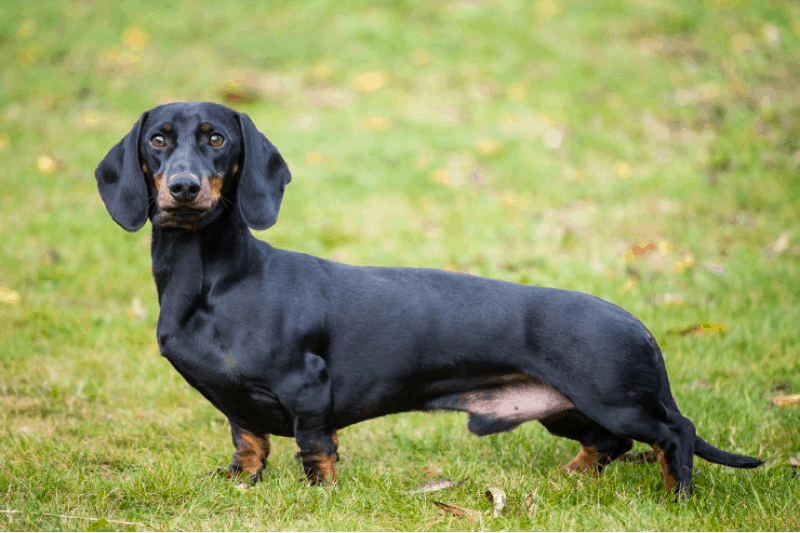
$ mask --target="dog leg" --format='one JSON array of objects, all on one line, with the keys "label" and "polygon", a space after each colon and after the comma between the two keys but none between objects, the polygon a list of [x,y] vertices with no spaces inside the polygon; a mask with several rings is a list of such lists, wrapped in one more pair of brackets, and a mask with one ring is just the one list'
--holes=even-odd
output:
[{"label": "dog leg", "polygon": [[633,444],[632,440],[614,435],[607,430],[576,411],[563,412],[541,421],[548,431],[555,435],[575,440],[581,443],[582,448],[578,455],[563,469],[568,472],[580,472],[591,473],[596,476],[602,472],[604,466],[629,451]]},{"label": "dog leg", "polygon": [[297,456],[301,460],[306,477],[311,485],[336,481],[335,464],[338,460],[338,442],[333,425],[333,408],[330,381],[326,363],[321,357],[311,353],[305,353],[303,370],[283,382],[287,388],[285,392],[292,400],[283,404],[289,405],[294,418],[294,436],[300,451]]},{"label": "dog leg", "polygon": [[338,438],[334,431],[330,439],[333,451],[330,451],[331,447],[324,445],[324,440],[317,441],[304,451],[302,447],[297,456],[301,460],[306,477],[311,485],[320,484],[326,482],[336,483],[335,463],[339,460],[337,449],[338,447]]},{"label": "dog leg", "polygon": [[675,494],[676,499],[687,498],[692,494],[692,474],[694,449],[695,431],[693,423],[681,415],[679,420],[673,425],[670,437],[652,445],[662,469],[662,476],[664,480],[667,494]]},{"label": "dog leg", "polygon": [[218,472],[222,475],[229,477],[234,477],[246,473],[250,475],[252,485],[262,480],[262,472],[265,467],[267,458],[270,451],[269,435],[258,437],[241,429],[231,421],[230,423],[233,442],[236,450],[233,455],[233,459],[227,469],[220,468]]}]

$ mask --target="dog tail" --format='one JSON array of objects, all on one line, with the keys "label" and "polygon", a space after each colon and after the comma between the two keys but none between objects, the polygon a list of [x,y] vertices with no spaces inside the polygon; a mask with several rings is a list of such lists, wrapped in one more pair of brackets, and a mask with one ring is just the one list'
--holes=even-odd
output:
[{"label": "dog tail", "polygon": [[764,463],[757,458],[726,452],[711,445],[701,438],[696,435],[694,454],[710,462],[736,468],[754,468],[759,466]]}]

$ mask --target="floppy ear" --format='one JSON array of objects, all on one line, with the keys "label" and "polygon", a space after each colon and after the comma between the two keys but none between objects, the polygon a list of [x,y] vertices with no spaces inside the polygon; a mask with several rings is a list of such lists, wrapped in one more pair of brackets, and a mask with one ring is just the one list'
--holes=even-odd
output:
[{"label": "floppy ear", "polygon": [[284,160],[277,150],[256,127],[247,115],[240,113],[239,118],[243,142],[243,152],[237,199],[241,215],[248,226],[257,230],[266,229],[274,225],[277,219],[285,186],[291,181],[291,174]]},{"label": "floppy ear", "polygon": [[136,123],[131,131],[118,143],[112,148],[98,166],[95,172],[99,192],[111,217],[123,228],[128,231],[137,231],[145,224],[148,214],[148,203],[147,188],[139,158],[139,140],[141,127],[147,117],[145,113]]}]

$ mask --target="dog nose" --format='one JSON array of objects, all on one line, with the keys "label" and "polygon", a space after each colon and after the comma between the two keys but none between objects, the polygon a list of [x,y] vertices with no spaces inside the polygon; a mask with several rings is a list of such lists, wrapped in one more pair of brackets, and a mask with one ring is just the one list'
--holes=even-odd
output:
[{"label": "dog nose", "polygon": [[190,175],[178,175],[169,181],[169,190],[174,199],[179,202],[189,202],[195,199],[198,195],[201,189],[200,183]]}]

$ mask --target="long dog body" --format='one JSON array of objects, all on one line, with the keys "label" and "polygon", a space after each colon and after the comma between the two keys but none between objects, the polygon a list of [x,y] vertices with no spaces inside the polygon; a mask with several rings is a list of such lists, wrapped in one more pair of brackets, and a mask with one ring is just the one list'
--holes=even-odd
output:
[{"label": "long dog body", "polygon": [[182,376],[229,418],[236,451],[228,472],[248,474],[258,482],[269,451],[269,434],[296,438],[306,475],[312,483],[335,479],[336,430],[367,419],[412,410],[455,410],[470,413],[468,429],[479,435],[506,431],[527,420],[539,420],[551,433],[579,441],[583,449],[567,468],[595,472],[630,449],[634,440],[652,444],[668,490],[690,494],[693,456],[739,468],[758,467],[760,460],[719,450],[695,435],[694,424],[680,413],[670,390],[662,355],[652,335],[636,318],[617,306],[583,293],[528,286],[431,269],[354,267],[275,248],[253,237],[248,228],[265,229],[275,223],[290,172],[281,156],[246,115],[210,103],[174,103],[146,111],[127,136],[111,150],[95,171],[99,190],[111,217],[127,231],[139,230],[149,217],[153,226],[152,263],[161,308],[157,332],[160,349]]}]

